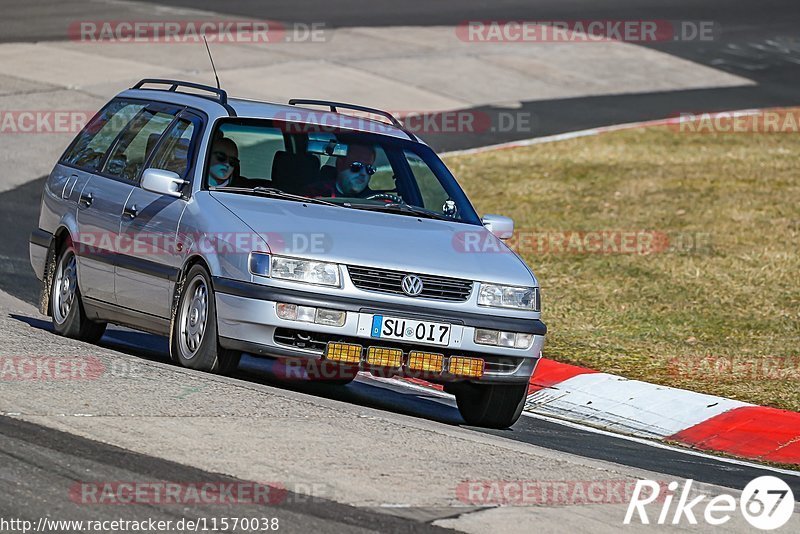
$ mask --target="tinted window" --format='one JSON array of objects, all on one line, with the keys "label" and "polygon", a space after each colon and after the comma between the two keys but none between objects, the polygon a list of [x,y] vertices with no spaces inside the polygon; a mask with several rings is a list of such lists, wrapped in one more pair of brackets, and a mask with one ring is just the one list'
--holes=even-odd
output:
[{"label": "tinted window", "polygon": [[191,143],[195,130],[195,125],[188,120],[180,118],[165,136],[153,158],[149,167],[168,170],[176,173],[184,178],[190,167],[190,151]]},{"label": "tinted window", "polygon": [[144,104],[130,102],[123,100],[114,100],[105,107],[78,135],[62,160],[63,163],[77,166],[90,171],[96,170],[106,152],[118,135],[128,125],[132,118],[144,108]]},{"label": "tinted window", "polygon": [[238,149],[238,157],[240,161],[240,167],[237,171],[241,177],[258,180],[271,180],[273,163],[276,153],[285,150],[283,132],[277,128],[268,128],[243,124],[224,124],[218,131],[216,139],[223,137],[229,139],[235,143]]},{"label": "tinted window", "polygon": [[119,177],[132,182],[136,181],[145,162],[163,133],[175,117],[171,114],[158,112],[145,109],[132,121],[130,126],[119,141],[105,164],[104,172],[111,176]]},{"label": "tinted window", "polygon": [[[425,210],[444,217],[473,224],[480,224],[480,220],[451,173],[430,148],[412,141],[368,132],[339,129],[332,126],[288,123],[280,121],[249,119],[224,119],[213,136],[214,141],[209,149],[205,180],[205,187],[245,187],[268,186],[296,195],[325,199],[331,202],[356,206],[360,209],[385,208],[387,204],[397,204]],[[401,210],[393,211],[415,216],[420,210]]]},{"label": "tinted window", "polygon": [[445,203],[450,200],[450,196],[432,170],[421,158],[421,157],[413,152],[406,150],[404,155],[416,181],[424,208],[441,213],[448,211]]}]

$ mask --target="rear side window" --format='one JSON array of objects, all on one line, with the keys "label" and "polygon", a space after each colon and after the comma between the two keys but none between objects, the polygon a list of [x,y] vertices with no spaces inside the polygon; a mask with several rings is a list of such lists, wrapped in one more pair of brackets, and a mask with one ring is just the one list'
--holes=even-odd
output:
[{"label": "rear side window", "polygon": [[144,108],[144,104],[121,100],[114,100],[107,105],[78,135],[62,159],[62,163],[72,165],[90,171],[96,171],[106,152],[117,137],[136,115]]},{"label": "rear side window", "polygon": [[115,147],[106,162],[104,171],[107,175],[121,178],[127,181],[134,182],[138,179],[139,174],[146,160],[155,147],[161,136],[175,117],[171,114],[144,109],[135,119]]}]

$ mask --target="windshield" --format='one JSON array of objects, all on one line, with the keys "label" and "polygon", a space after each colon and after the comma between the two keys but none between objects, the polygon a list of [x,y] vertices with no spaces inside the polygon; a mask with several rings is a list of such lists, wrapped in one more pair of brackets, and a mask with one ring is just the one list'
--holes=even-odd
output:
[{"label": "windshield", "polygon": [[[206,167],[204,188],[222,188],[269,189],[302,197],[320,199],[347,207],[451,220],[480,225],[480,219],[449,170],[430,148],[421,144],[377,134],[272,120],[242,119],[228,119],[220,122],[213,136]],[[243,192],[236,189],[226,189],[233,192]]]}]

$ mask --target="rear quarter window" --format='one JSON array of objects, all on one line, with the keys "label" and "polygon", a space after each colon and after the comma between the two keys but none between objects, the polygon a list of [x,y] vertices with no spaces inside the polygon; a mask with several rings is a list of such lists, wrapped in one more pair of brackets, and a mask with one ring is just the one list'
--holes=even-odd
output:
[{"label": "rear quarter window", "polygon": [[77,136],[62,158],[62,163],[78,167],[88,171],[95,171],[98,167],[108,149],[117,137],[127,126],[134,117],[145,107],[144,103],[133,102],[124,100],[113,100],[102,109],[86,126]]}]

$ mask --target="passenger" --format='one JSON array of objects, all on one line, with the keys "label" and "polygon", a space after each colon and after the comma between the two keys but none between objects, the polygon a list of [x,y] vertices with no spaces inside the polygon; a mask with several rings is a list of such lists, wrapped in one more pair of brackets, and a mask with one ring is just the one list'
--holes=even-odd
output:
[{"label": "passenger", "polygon": [[345,157],[336,158],[336,170],[337,176],[335,181],[320,181],[309,185],[304,195],[311,197],[354,197],[365,198],[376,193],[368,187],[371,176],[377,172],[373,166],[376,158],[376,153],[374,147],[370,145],[351,144]]},{"label": "passenger", "polygon": [[211,187],[223,187],[230,186],[233,179],[239,168],[238,148],[234,141],[228,138],[223,137],[214,141],[212,148],[208,174],[208,185]]}]

